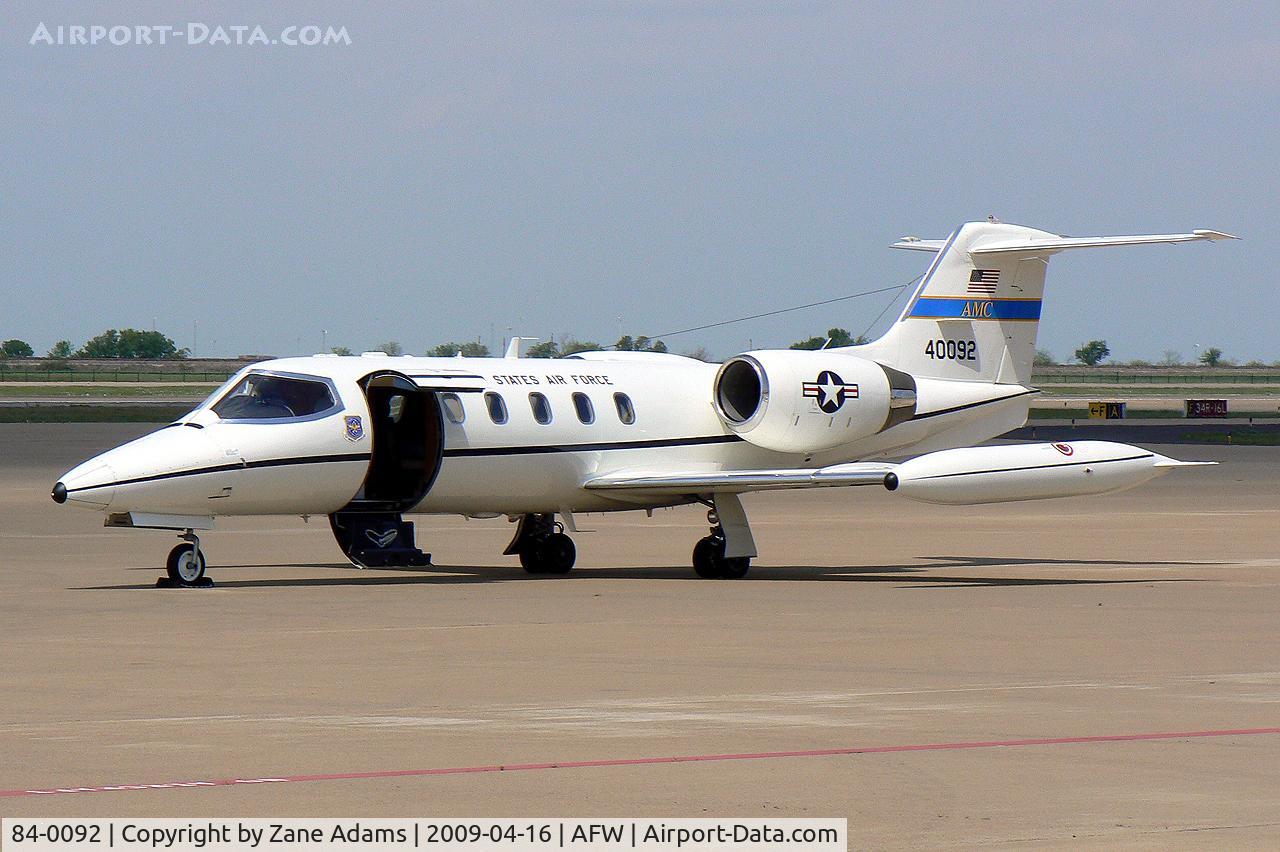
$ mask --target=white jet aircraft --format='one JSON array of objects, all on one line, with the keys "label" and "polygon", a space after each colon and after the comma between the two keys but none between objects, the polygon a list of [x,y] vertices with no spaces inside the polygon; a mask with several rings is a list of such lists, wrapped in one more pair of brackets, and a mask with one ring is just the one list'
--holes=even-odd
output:
[{"label": "white jet aircraft", "polygon": [[178,586],[209,583],[197,531],[212,529],[217,515],[327,515],[341,551],[357,566],[426,565],[430,558],[415,545],[410,513],[506,516],[519,524],[507,549],[530,573],[563,574],[575,565],[574,514],[705,503],[712,530],[693,547],[692,566],[702,578],[742,578],[757,551],[739,495],[762,490],[875,485],[924,502],[966,504],[1094,494],[1129,488],[1185,463],[1125,444],[1092,441],[970,447],[1025,424],[1034,389],[1029,386],[1047,263],[1055,253],[1072,249],[1233,238],[1220,232],[1074,238],[1009,224],[979,222],[962,225],[945,242],[906,238],[893,246],[936,255],[901,315],[885,335],[871,344],[814,351],[766,350],[741,354],[718,366],[666,353],[588,352],[556,360],[520,359],[518,339],[503,359],[323,355],[265,361],[245,368],[180,421],[79,464],[53,486],[52,499],[106,512],[106,526],[175,529],[183,540],[168,556],[168,575]]}]

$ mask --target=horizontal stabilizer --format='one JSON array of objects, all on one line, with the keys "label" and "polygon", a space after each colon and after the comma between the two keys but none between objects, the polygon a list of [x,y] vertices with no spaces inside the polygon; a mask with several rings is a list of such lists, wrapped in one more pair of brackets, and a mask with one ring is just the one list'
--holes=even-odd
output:
[{"label": "horizontal stabilizer", "polygon": [[1213,241],[1239,238],[1232,235],[1212,230],[1195,230],[1189,233],[1170,234],[1081,237],[998,239],[991,242],[979,242],[969,248],[969,255],[981,257],[1006,254],[1046,255],[1069,249],[1187,242],[1204,240]]},{"label": "horizontal stabilizer", "polygon": [[[1069,249],[1185,242],[1205,240],[1210,241],[1240,239],[1234,235],[1212,230],[1198,229],[1189,233],[1173,234],[1084,237],[1027,238],[1011,240],[1004,239],[976,245],[968,249],[971,256],[990,256],[1004,254],[1018,254],[1037,255],[1050,254]],[[891,245],[892,248],[937,253],[946,246],[947,240],[927,240],[916,237],[905,237]]]},{"label": "horizontal stabilizer", "polygon": [[917,237],[904,237],[898,241],[892,244],[891,248],[935,253],[941,251],[946,245],[946,240],[924,240]]}]

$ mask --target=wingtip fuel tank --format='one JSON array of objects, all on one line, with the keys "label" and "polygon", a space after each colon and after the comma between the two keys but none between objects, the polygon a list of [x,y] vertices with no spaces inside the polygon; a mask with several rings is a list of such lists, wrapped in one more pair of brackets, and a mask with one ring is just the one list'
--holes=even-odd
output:
[{"label": "wingtip fuel tank", "polygon": [[952,449],[925,454],[902,463],[886,476],[885,487],[915,501],[957,505],[1017,501],[1100,494],[1133,488],[1178,466],[1206,464],[1202,462],[1181,462],[1144,449],[1120,443],[1097,441],[1076,441]]}]

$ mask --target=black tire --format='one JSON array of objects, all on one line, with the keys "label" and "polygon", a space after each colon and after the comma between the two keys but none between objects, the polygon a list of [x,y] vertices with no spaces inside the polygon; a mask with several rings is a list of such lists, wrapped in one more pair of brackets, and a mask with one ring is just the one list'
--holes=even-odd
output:
[{"label": "black tire", "polygon": [[530,543],[529,546],[520,552],[521,565],[529,574],[566,574],[573,568],[576,560],[576,548],[572,539],[564,533],[553,533]]},{"label": "black tire", "polygon": [[[697,542],[693,551],[692,561],[695,572],[699,577],[706,579],[715,579],[720,577],[715,544],[717,540],[708,535]],[[719,540],[721,553],[723,548],[723,540]]]},{"label": "black tire", "polygon": [[192,543],[184,543],[176,546],[171,550],[166,563],[166,570],[169,577],[174,583],[184,586],[192,586],[199,585],[205,576],[207,566],[203,551],[197,551]]},{"label": "black tire", "polygon": [[721,570],[720,577],[724,579],[740,579],[744,577],[748,574],[750,567],[750,557],[736,557],[734,558],[723,558],[721,561]]},{"label": "black tire", "polygon": [[530,546],[524,549],[519,552],[519,558],[521,565],[527,573],[534,574],[545,573],[542,567],[540,556],[540,549],[532,542]]},{"label": "black tire", "polygon": [[693,552],[693,566],[696,574],[700,577],[708,579],[739,579],[746,576],[750,567],[750,557],[725,557],[726,541],[718,536],[708,536],[698,541]]},{"label": "black tire", "polygon": [[568,573],[573,567],[576,561],[576,547],[572,539],[564,533],[553,533],[540,543],[541,557],[545,573],[562,574]]}]

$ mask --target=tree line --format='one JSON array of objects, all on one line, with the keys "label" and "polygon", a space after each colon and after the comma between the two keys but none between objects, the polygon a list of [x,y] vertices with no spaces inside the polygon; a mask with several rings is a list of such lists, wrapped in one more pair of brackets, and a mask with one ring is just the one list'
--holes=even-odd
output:
[{"label": "tree line", "polygon": [[[1112,354],[1105,340],[1091,340],[1081,345],[1073,354],[1076,362],[1090,367],[1098,366]],[[1188,366],[1181,353],[1175,350],[1165,350],[1162,359],[1155,363],[1141,359],[1136,359],[1125,362],[1117,362],[1112,366],[1145,367],[1161,366],[1166,367]],[[1236,362],[1225,358],[1223,350],[1215,346],[1209,346],[1199,353],[1194,362],[1209,368],[1236,366]],[[1034,361],[1034,366],[1057,366],[1060,362],[1046,349],[1037,349]],[[1263,367],[1268,365],[1258,360],[1252,360],[1242,365],[1248,367]],[[1280,362],[1276,362],[1273,366],[1280,366]]]},{"label": "tree line", "polygon": [[[55,359],[185,359],[191,355],[188,349],[178,347],[173,340],[160,332],[127,328],[107,330],[76,348],[69,340],[59,340],[44,356]],[[668,347],[662,340],[640,335],[623,335],[615,343],[606,345],[566,334],[532,344],[523,352],[524,358],[563,358],[578,352],[610,349],[618,351],[668,352]],[[847,329],[835,327],[827,330],[825,335],[816,335],[789,344],[792,350],[812,350],[859,345],[869,342],[864,335],[853,336]],[[449,341],[428,349],[423,355],[439,357],[490,357],[490,347],[478,341]],[[1106,340],[1090,340],[1073,352],[1075,362],[1096,367],[1111,356]],[[33,346],[17,338],[0,342],[0,358],[29,358],[35,355]],[[1207,368],[1235,366],[1219,347],[1211,346],[1198,353],[1195,361]],[[1155,363],[1142,360],[1125,361],[1124,366],[1185,366],[1181,353],[1167,349],[1162,359]],[[1036,349],[1035,366],[1052,366],[1060,363],[1049,350]],[[378,344],[375,349],[396,357],[405,353],[401,344],[394,340]],[[682,354],[702,360],[712,360],[706,349],[700,347]],[[349,347],[335,346],[330,352],[340,355],[354,355]],[[1243,365],[1249,367],[1266,366],[1262,361],[1252,360]]]},{"label": "tree line", "polygon": [[[178,348],[173,340],[156,331],[147,331],[127,328],[122,330],[108,329],[77,348],[68,340],[58,340],[45,355],[49,358],[58,359],[80,358],[87,359],[186,359],[190,354],[187,348]],[[25,341],[16,338],[0,342],[0,358],[23,358],[34,357],[33,347]]]}]

